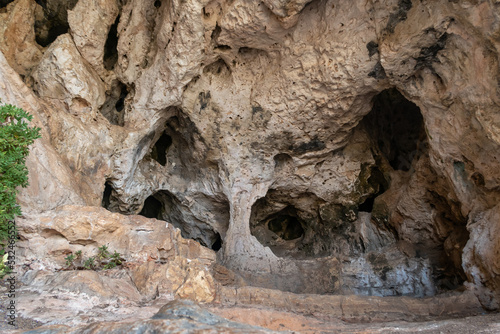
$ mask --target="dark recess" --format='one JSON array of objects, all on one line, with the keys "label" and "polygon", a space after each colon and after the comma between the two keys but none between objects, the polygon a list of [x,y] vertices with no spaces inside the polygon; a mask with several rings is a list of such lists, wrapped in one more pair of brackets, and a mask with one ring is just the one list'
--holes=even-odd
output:
[{"label": "dark recess", "polygon": [[212,250],[216,251],[216,252],[220,250],[222,246],[222,239],[219,233],[216,233],[216,238],[215,242],[211,245]]},{"label": "dark recess", "polygon": [[284,240],[293,240],[302,237],[305,233],[301,222],[296,213],[296,210],[293,206],[289,206],[284,209],[270,216],[266,220],[268,221],[267,226],[268,229],[276,234]]},{"label": "dark recess", "polygon": [[168,150],[172,143],[172,138],[168,135],[165,133],[163,133],[154,145],[152,149],[151,156],[151,157],[163,166],[165,166],[167,161],[166,155],[167,155]]},{"label": "dark recess", "polygon": [[421,69],[426,67],[428,68],[432,68],[432,63],[438,62],[437,56],[438,52],[444,49],[446,45],[448,34],[444,33],[437,41],[435,44],[429,47],[422,48],[419,55],[416,60],[417,60],[415,67],[416,70]]},{"label": "dark recess", "polygon": [[200,92],[199,94],[200,110],[202,110],[206,108],[210,100],[211,96],[210,91],[206,92]]},{"label": "dark recess", "polygon": [[128,90],[126,86],[122,84],[121,89],[120,96],[118,100],[115,105],[116,111],[119,112],[123,111],[124,107],[124,102],[126,97],[128,93]]},{"label": "dark recess", "polygon": [[406,20],[407,18],[407,13],[412,7],[412,1],[410,0],[400,0],[398,3],[398,7],[396,11],[390,14],[389,19],[387,25],[384,30],[384,32],[389,33],[394,33],[394,30],[398,23],[399,23]]},{"label": "dark recess", "polygon": [[111,196],[113,189],[109,181],[106,181],[105,186],[104,192],[103,193],[102,204],[101,204],[103,208],[109,209],[110,204]]},{"label": "dark recess", "polygon": [[298,154],[303,154],[308,152],[317,151],[324,149],[326,147],[325,143],[318,139],[319,138],[314,138],[309,142],[305,143],[301,143],[299,146],[290,145],[288,149]]},{"label": "dark recess", "polygon": [[118,39],[117,27],[120,19],[120,15],[118,15],[114,23],[110,28],[104,49],[103,63],[106,70],[112,70],[114,67],[118,59],[118,53],[117,49]]},{"label": "dark recess", "polygon": [[293,240],[299,238],[304,235],[304,231],[297,217],[293,216],[285,215],[280,215],[275,218],[271,219],[268,224],[268,228],[275,233],[285,240]]},{"label": "dark recess", "polygon": [[372,77],[376,79],[385,79],[387,76],[385,71],[380,61],[378,62],[377,62],[373,69],[368,74],[369,77]]},{"label": "dark recess", "polygon": [[358,211],[367,212],[372,212],[375,198],[384,193],[389,187],[389,183],[383,174],[378,167],[371,167],[370,171],[370,175],[367,181],[371,188],[372,188],[376,191],[364,200],[365,201],[358,206]]},{"label": "dark recess", "polygon": [[148,218],[152,218],[161,219],[161,215],[163,207],[162,203],[152,196],[149,196],[145,201],[143,208],[139,214],[143,216]]},{"label": "dark recess", "polygon": [[413,159],[427,150],[427,140],[422,115],[419,108],[413,103],[409,101],[396,89],[392,88],[382,92],[375,97],[372,110],[365,118],[364,122],[369,133],[377,144],[380,151],[389,162],[394,170],[410,171]]},{"label": "dark recess", "polygon": [[67,11],[73,9],[78,0],[73,0],[48,3],[46,0],[37,0],[37,4],[41,6],[44,14],[42,18],[38,18],[35,22],[34,28],[35,32],[35,40],[40,46],[45,47],[49,45],[56,40],[58,36],[67,33],[69,29],[69,26],[67,18]]},{"label": "dark recess", "polygon": [[217,22],[216,25],[216,26],[212,32],[211,36],[211,40],[217,45],[217,41],[216,41],[221,32],[221,29]]},{"label": "dark recess", "polygon": [[0,8],[4,8],[5,7],[10,3],[14,1],[15,0],[0,0]]},{"label": "dark recess", "polygon": [[377,43],[374,41],[370,41],[366,46],[368,50],[369,56],[370,57],[371,57],[379,52],[378,47],[378,43]]},{"label": "dark recess", "polygon": [[156,0],[154,3],[154,6],[157,8],[161,7],[161,3],[162,4],[160,0]]}]

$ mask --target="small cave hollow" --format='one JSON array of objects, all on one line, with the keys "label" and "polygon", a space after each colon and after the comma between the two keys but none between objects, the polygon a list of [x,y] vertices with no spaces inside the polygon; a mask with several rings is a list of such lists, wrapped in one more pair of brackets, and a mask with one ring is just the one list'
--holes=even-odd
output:
[{"label": "small cave hollow", "polygon": [[260,199],[253,205],[250,222],[251,234],[263,245],[270,248],[274,254],[280,257],[300,257],[304,255],[301,249],[308,225],[303,219],[297,208],[293,204],[280,202],[279,204],[269,197]]},{"label": "small cave hollow", "polygon": [[163,132],[159,139],[156,142],[152,148],[151,153],[151,157],[156,161],[163,166],[166,166],[167,160],[167,156],[168,150],[172,144],[172,138],[164,132]]},{"label": "small cave hollow", "polygon": [[275,217],[269,220],[267,224],[268,229],[273,232],[277,235],[284,240],[293,240],[302,237],[304,234],[304,230],[299,220],[296,216],[285,214],[280,214]]},{"label": "small cave hollow", "polygon": [[104,66],[106,70],[112,70],[117,62],[118,58],[118,53],[117,49],[118,43],[118,34],[117,29],[120,18],[120,15],[118,15],[114,23],[111,25],[105,45],[104,50],[103,60]]},{"label": "small cave hollow", "polygon": [[380,151],[394,170],[406,171],[410,171],[412,167],[412,163],[427,147],[427,139],[423,117],[418,106],[408,100],[395,88],[391,88],[383,91],[373,98],[373,107],[371,111],[364,119],[366,127]]},{"label": "small cave hollow", "polygon": [[153,196],[150,196],[145,200],[144,205],[139,215],[149,218],[161,219],[162,215],[163,208],[163,204],[157,199]]},{"label": "small cave hollow", "polygon": [[103,195],[102,202],[101,204],[103,208],[108,209],[109,209],[111,202],[111,197],[113,189],[113,188],[110,182],[106,180]]},{"label": "small cave hollow", "polygon": [[370,175],[367,180],[368,185],[372,188],[374,192],[370,195],[364,199],[364,201],[359,204],[358,209],[359,212],[366,212],[371,213],[373,210],[375,199],[380,195],[384,193],[389,187],[389,183],[384,175],[377,166],[372,166],[370,169]]},{"label": "small cave hollow", "polygon": [[218,233],[216,233],[216,239],[212,244],[211,249],[212,247],[212,250],[216,251],[216,252],[220,250],[222,246],[222,239],[220,234]]},{"label": "small cave hollow", "polygon": [[46,47],[56,40],[58,36],[67,33],[69,29],[69,25],[67,17],[67,12],[73,9],[78,0],[61,1],[61,2],[49,4],[45,1],[40,0],[36,3],[41,6],[41,11],[36,10],[34,30],[35,32],[35,40],[41,47]]},{"label": "small cave hollow", "polygon": [[100,112],[111,124],[120,126],[124,126],[124,115],[123,111],[125,108],[125,100],[128,95],[128,89],[126,85],[120,82],[118,82],[106,92],[106,99],[104,104],[100,107]]},{"label": "small cave hollow", "polygon": [[[180,229],[183,238],[195,240],[203,246],[211,249],[217,251],[221,249],[223,244],[223,236],[219,232],[220,226],[214,226],[208,221],[193,214],[193,208],[184,206],[179,198],[167,190],[159,190],[159,191],[147,197],[139,214],[147,218],[153,218],[165,221]],[[217,202],[212,198],[210,203],[207,202],[200,205],[212,206],[207,210],[216,214],[220,209],[230,211],[224,204]],[[222,218],[219,214],[216,220],[218,223]],[[204,200],[197,197],[199,205]],[[220,232],[225,232],[223,227]]]},{"label": "small cave hollow", "polygon": [[120,91],[120,95],[116,103],[115,104],[115,108],[117,112],[122,112],[124,108],[125,104],[125,98],[126,98],[128,94],[128,90],[126,86],[122,84],[121,87]]}]

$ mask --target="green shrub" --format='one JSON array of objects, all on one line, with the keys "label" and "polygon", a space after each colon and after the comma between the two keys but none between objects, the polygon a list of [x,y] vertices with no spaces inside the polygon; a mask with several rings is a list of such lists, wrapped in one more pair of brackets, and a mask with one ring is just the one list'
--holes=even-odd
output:
[{"label": "green shrub", "polygon": [[25,164],[29,151],[29,147],[36,139],[40,137],[40,129],[29,127],[28,122],[32,120],[32,116],[22,109],[12,105],[0,105],[0,245],[3,251],[8,237],[8,222],[13,221],[15,217],[21,214],[20,206],[16,204],[17,187],[28,187],[28,171]]},{"label": "green shrub", "polygon": [[69,254],[65,259],[66,268],[63,270],[79,270],[83,269],[92,270],[102,270],[111,269],[121,265],[126,261],[122,258],[121,254],[115,251],[112,255],[108,250],[108,246],[104,245],[98,248],[98,252],[96,256],[93,256],[84,260],[83,259],[81,249],[73,254]]}]

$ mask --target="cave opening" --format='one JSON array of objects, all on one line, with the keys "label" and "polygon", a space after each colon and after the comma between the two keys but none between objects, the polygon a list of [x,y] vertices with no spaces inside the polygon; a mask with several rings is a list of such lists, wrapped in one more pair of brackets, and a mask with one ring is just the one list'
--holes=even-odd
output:
[{"label": "cave opening", "polygon": [[125,84],[120,84],[120,95],[116,103],[115,104],[115,108],[117,112],[119,112],[123,111],[125,104],[125,98],[126,98],[128,94],[128,90]]},{"label": "cave opening", "polygon": [[125,108],[125,100],[128,95],[128,89],[126,85],[118,81],[113,83],[112,87],[106,92],[106,100],[104,104],[100,107],[100,112],[111,124],[116,125],[123,126],[124,122],[124,115],[123,111]]},{"label": "cave opening", "polygon": [[67,12],[73,9],[78,0],[70,0],[68,1],[55,2],[39,1],[36,2],[41,6],[42,11],[36,11],[34,28],[35,34],[35,40],[41,47],[46,47],[56,40],[58,36],[67,33],[69,30],[69,25],[67,16]]},{"label": "cave opening", "polygon": [[304,230],[301,223],[300,224],[299,218],[294,215],[287,214],[286,210],[279,213],[269,220],[267,224],[269,230],[273,232],[277,235],[284,240],[292,240],[300,238],[304,235]]},{"label": "cave opening", "polygon": [[105,184],[102,201],[101,204],[103,208],[108,209],[109,209],[111,201],[111,196],[113,189],[113,188],[110,182],[106,180]]},{"label": "cave opening", "polygon": [[374,204],[376,198],[380,195],[384,193],[389,187],[389,183],[388,181],[380,169],[376,166],[370,166],[370,175],[367,181],[368,185],[373,189],[373,193],[364,199],[364,201],[360,203],[358,207],[358,211],[372,213]]},{"label": "cave opening", "polygon": [[144,205],[139,215],[149,218],[162,219],[163,204],[157,199],[153,196],[150,196],[145,200]]},{"label": "cave opening", "polygon": [[[223,244],[223,238],[219,231],[226,231],[228,226],[224,227],[216,224],[225,219],[225,215],[229,210],[225,203],[213,202],[203,202],[208,199],[197,198],[197,203],[205,207],[201,212],[213,212],[217,218],[215,224],[193,213],[198,209],[187,208],[177,196],[167,190],[161,190],[146,198],[144,202],[143,207],[139,214],[145,217],[166,221],[180,230],[183,238],[195,240],[203,246],[216,251],[220,250]],[[220,211],[224,211],[220,214],[216,214]]]},{"label": "cave opening", "polygon": [[118,52],[117,48],[118,44],[118,34],[117,29],[120,18],[120,15],[118,15],[115,21],[110,28],[104,49],[103,62],[106,70],[112,70],[114,67],[118,59]]},{"label": "cave opening", "polygon": [[408,100],[395,88],[391,88],[383,91],[373,98],[373,107],[371,111],[364,119],[367,130],[370,134],[381,152],[394,170],[407,171],[411,170],[414,159],[420,155],[426,149],[427,141],[423,117],[418,106]]},{"label": "cave opening", "polygon": [[212,250],[216,251],[216,252],[220,250],[222,246],[222,239],[220,234],[218,233],[216,233],[216,239],[211,246]]},{"label": "cave opening", "polygon": [[172,138],[164,132],[156,142],[152,148],[151,153],[151,157],[163,166],[166,166],[167,160],[167,156],[168,150],[172,144]]}]

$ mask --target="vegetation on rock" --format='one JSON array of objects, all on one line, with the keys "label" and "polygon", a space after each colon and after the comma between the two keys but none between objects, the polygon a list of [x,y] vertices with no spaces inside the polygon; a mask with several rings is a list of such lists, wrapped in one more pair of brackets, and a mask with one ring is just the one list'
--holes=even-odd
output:
[{"label": "vegetation on rock", "polygon": [[18,187],[28,187],[28,170],[25,164],[29,151],[29,147],[36,139],[40,137],[40,128],[34,127],[29,127],[28,123],[32,120],[32,116],[22,109],[12,105],[6,105],[0,105],[0,241],[1,251],[3,254],[6,242],[9,237],[8,221],[13,221],[15,217],[21,214],[21,210],[19,206],[16,202],[16,196],[18,191]]},{"label": "vegetation on rock", "polygon": [[120,253],[116,251],[112,253],[108,250],[108,246],[104,245],[98,248],[98,255],[90,257],[84,260],[82,256],[82,250],[70,254],[65,258],[66,270],[103,270],[115,268],[125,262]]}]

